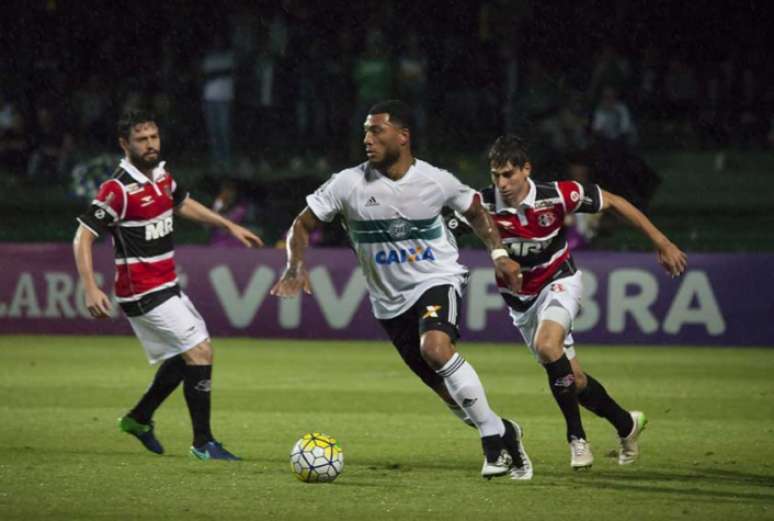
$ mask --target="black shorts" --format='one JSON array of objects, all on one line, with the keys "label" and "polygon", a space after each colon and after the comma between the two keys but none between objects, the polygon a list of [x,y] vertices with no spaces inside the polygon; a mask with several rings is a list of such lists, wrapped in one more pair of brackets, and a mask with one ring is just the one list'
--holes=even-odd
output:
[{"label": "black shorts", "polygon": [[459,337],[459,321],[462,299],[452,285],[439,285],[431,288],[424,293],[411,308],[394,318],[379,320],[385,330],[404,361],[415,374],[420,377],[425,384],[432,388],[437,388],[443,385],[443,379],[423,359],[420,352],[420,337],[427,331],[436,330],[445,332],[450,337],[453,344]]}]

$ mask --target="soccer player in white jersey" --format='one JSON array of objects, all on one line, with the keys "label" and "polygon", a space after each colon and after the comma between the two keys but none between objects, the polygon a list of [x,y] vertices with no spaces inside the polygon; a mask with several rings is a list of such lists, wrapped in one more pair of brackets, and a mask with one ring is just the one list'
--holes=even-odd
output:
[{"label": "soccer player in white jersey", "polygon": [[[582,369],[574,348],[572,325],[579,311],[582,293],[581,274],[575,266],[565,235],[565,216],[576,212],[589,213],[613,211],[649,238],[658,254],[658,261],[672,277],[680,275],[686,268],[687,256],[651,223],[649,219],[625,199],[602,189],[597,185],[566,181],[547,183],[533,183],[529,178],[532,168],[524,142],[512,134],[496,139],[489,154],[492,185],[481,191],[484,206],[492,214],[511,258],[519,262],[524,277],[520,291],[514,292],[500,281],[496,283],[507,305],[514,324],[520,331],[528,347],[547,372],[549,387],[565,419],[567,439],[569,443],[572,469],[590,468],[594,458],[580,418],[579,404],[611,423],[620,438],[619,465],[632,464],[639,456],[638,438],[646,423],[646,417],[641,411],[626,411],[608,394],[602,384]],[[456,223],[455,231],[466,228]]]},{"label": "soccer player in white jersey", "polygon": [[155,435],[152,417],[157,408],[182,382],[184,395],[191,417],[193,432],[192,455],[201,460],[239,460],[214,439],[210,428],[211,382],[213,351],[205,322],[179,286],[175,268],[173,234],[173,213],[194,221],[224,228],[248,247],[262,245],[261,239],[251,231],[217,214],[194,200],[172,176],[161,160],[161,138],[155,118],[147,112],[130,110],[118,121],[119,143],[126,154],[111,179],[103,183],[88,210],[81,215],[74,242],[75,259],[84,288],[85,303],[93,318],[104,319],[111,313],[109,297],[97,286],[92,265],[92,245],[98,237],[109,234],[113,240],[116,270],[115,287],[116,298],[142,345],[151,364],[160,363],[153,381],[137,404],[118,421],[120,430],[134,436],[151,452],[161,454],[165,451]]},{"label": "soccer player in white jersey", "polygon": [[491,253],[497,276],[516,292],[520,286],[519,265],[508,257],[492,219],[481,205],[479,195],[448,172],[413,157],[411,146],[412,116],[410,107],[398,100],[389,100],[373,105],[364,123],[364,143],[368,161],[335,174],[315,192],[306,198],[307,206],[294,220],[287,242],[288,265],[280,280],[272,289],[272,294],[281,297],[297,296],[300,291],[311,292],[304,256],[310,233],[323,222],[329,222],[339,215],[343,218],[360,265],[367,281],[372,309],[406,364],[447,403],[455,414],[479,430],[485,457],[481,474],[486,478],[510,474],[513,479],[531,479],[533,469],[521,442],[522,430],[516,422],[501,418],[490,409],[483,387],[474,369],[455,349],[460,313],[461,295],[468,271],[457,262],[458,252],[453,236],[445,229],[441,209],[447,205],[465,215],[476,233]]}]

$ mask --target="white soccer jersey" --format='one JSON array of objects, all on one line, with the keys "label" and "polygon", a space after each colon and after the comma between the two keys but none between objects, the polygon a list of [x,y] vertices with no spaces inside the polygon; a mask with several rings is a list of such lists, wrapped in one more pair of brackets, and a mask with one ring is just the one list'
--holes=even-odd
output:
[{"label": "white soccer jersey", "polygon": [[468,210],[476,193],[473,189],[463,184],[450,173],[420,160],[416,161],[399,181],[394,181],[364,163],[333,175],[327,182],[306,198],[309,208],[321,221],[330,222],[338,213],[343,217],[369,288],[369,294],[374,314],[379,319],[393,318],[407,310],[429,288],[443,284],[452,284],[460,293],[468,270],[458,263],[458,251],[454,237],[447,229],[441,216],[444,205],[462,213]]}]

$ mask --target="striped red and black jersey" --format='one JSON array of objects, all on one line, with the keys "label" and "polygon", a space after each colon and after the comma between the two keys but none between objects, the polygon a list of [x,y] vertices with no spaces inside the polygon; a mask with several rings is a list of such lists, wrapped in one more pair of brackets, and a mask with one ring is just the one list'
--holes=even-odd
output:
[{"label": "striped red and black jersey", "polygon": [[86,212],[77,218],[80,223],[98,237],[107,233],[111,234],[114,246],[116,271],[115,280],[115,291],[118,302],[129,316],[145,313],[179,291],[175,267],[173,233],[174,227],[173,210],[188,197],[188,192],[175,181],[162,162],[153,171],[150,180],[126,159],[122,160],[112,178],[101,185],[97,195]]},{"label": "striped red and black jersey", "polygon": [[522,287],[518,294],[512,293],[502,281],[497,281],[498,289],[509,306],[517,310],[525,310],[546,285],[559,278],[570,275],[576,271],[566,239],[565,216],[574,213],[596,213],[602,210],[603,201],[600,186],[593,184],[583,184],[573,181],[562,181],[547,183],[535,183],[528,179],[530,189],[524,201],[516,209],[506,205],[497,189],[491,186],[481,190],[482,204],[492,215],[510,257],[519,263],[524,277]]}]

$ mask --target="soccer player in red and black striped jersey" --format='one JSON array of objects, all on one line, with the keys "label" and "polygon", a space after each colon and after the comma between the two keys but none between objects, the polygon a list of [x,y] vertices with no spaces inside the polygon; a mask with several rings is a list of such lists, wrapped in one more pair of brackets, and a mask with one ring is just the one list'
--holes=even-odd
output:
[{"label": "soccer player in red and black striped jersey", "polygon": [[574,264],[565,235],[565,216],[578,212],[592,213],[613,211],[642,232],[652,241],[660,263],[672,277],[680,275],[686,268],[687,256],[661,232],[644,214],[623,198],[604,190],[597,185],[566,181],[535,183],[529,178],[532,170],[526,147],[521,139],[513,135],[499,137],[490,149],[489,156],[492,185],[480,191],[484,205],[492,215],[502,238],[506,254],[521,265],[522,285],[518,292],[513,292],[501,281],[497,281],[498,288],[507,305],[514,324],[520,331],[532,353],[546,370],[551,391],[566,420],[567,436],[571,451],[571,466],[576,469],[590,467],[594,461],[580,417],[579,404],[610,422],[616,429],[620,439],[619,464],[633,463],[639,455],[638,438],[647,420],[640,411],[628,411],[619,406],[596,379],[582,370],[575,352],[571,331],[574,320],[579,312],[582,293],[581,274]]},{"label": "soccer player in red and black striped jersey", "polygon": [[143,111],[128,111],[118,123],[119,143],[125,154],[111,179],[103,183],[87,211],[78,217],[79,225],[74,241],[75,259],[84,287],[86,305],[94,318],[107,318],[111,312],[110,300],[95,282],[92,259],[92,247],[96,238],[108,234],[112,237],[115,255],[115,296],[143,347],[150,363],[161,363],[150,387],[131,411],[119,420],[119,429],[138,438],[147,449],[158,454],[163,453],[163,448],[155,436],[152,415],[161,404],[182,382],[193,427],[192,455],[200,459],[238,459],[214,439],[210,427],[210,394],[213,351],[206,325],[194,306],[179,286],[175,268],[173,234],[174,214],[199,222],[224,228],[248,247],[263,245],[261,239],[251,231],[221,216],[194,200],[172,176],[161,159],[161,139],[155,117]]}]

